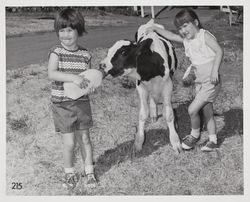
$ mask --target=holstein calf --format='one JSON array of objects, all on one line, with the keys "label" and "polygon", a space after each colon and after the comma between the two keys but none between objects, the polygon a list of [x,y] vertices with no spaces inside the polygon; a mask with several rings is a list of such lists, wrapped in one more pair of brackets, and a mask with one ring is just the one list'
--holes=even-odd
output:
[{"label": "holstein calf", "polygon": [[[174,115],[171,103],[171,97],[173,88],[173,84],[171,78],[177,66],[177,59],[172,44],[166,39],[153,32],[146,34],[145,29],[150,26],[154,25],[163,27],[160,25],[154,23],[152,19],[147,24],[140,26],[136,35],[136,43],[126,40],[117,41],[108,51],[106,58],[102,60],[100,67],[106,74],[110,74],[114,77],[121,76],[130,76],[137,79],[136,87],[140,98],[139,127],[138,133],[135,138],[135,147],[137,151],[141,150],[145,138],[144,135],[144,130],[145,122],[149,114],[153,121],[157,121],[157,108],[156,103],[163,102],[163,115],[166,119],[168,125],[170,137],[169,138],[174,150],[180,152],[181,148],[179,137],[175,129],[174,122]],[[149,107],[148,104],[148,99],[149,101]]]}]

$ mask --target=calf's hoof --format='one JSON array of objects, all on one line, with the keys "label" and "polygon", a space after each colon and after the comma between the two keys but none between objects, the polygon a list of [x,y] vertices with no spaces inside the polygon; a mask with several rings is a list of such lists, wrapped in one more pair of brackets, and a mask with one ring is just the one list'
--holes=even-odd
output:
[{"label": "calf's hoof", "polygon": [[142,146],[134,144],[134,149],[135,155],[138,151],[139,153],[142,149]]},{"label": "calf's hoof", "polygon": [[136,151],[138,152],[142,150],[142,148],[144,141],[144,136],[138,136],[140,137],[136,136],[135,138],[134,145]]},{"label": "calf's hoof", "polygon": [[175,135],[170,135],[170,141],[173,148],[176,153],[180,153],[182,150],[182,149],[181,145],[180,140],[177,134]]},{"label": "calf's hoof", "polygon": [[173,148],[176,153],[177,154],[181,153],[182,149],[181,144],[179,143],[172,145]]},{"label": "calf's hoof", "polygon": [[151,123],[156,123],[157,121],[157,117],[151,117]]}]

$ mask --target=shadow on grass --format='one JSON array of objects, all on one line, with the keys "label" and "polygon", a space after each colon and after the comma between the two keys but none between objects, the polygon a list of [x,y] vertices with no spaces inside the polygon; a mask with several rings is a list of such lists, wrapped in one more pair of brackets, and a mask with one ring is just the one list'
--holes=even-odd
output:
[{"label": "shadow on grass", "polygon": [[[219,146],[224,142],[225,138],[231,137],[235,135],[243,135],[243,110],[239,108],[235,109],[231,109],[228,111],[220,115],[214,115],[216,116],[220,116],[224,117],[225,126],[219,131],[217,135],[218,137],[218,144]],[[189,103],[183,105],[181,105],[175,110],[175,114],[176,120],[178,124],[178,133],[181,139],[187,135],[188,135],[191,130],[190,121],[190,120],[187,109],[188,109]],[[202,119],[201,121],[201,128],[204,123]]]},{"label": "shadow on grass", "polygon": [[[101,176],[115,165],[119,165],[119,164],[128,160],[132,160],[135,158],[139,158],[148,156],[159,149],[159,148],[169,144],[169,139],[168,130],[164,129],[150,129],[145,135],[145,142],[142,150],[134,156],[133,153],[133,147],[134,141],[128,141],[120,144],[115,148],[107,150],[97,159],[96,164],[96,169],[95,169],[97,176]],[[225,121],[225,125],[222,130],[218,134],[218,139],[219,145],[228,137],[232,136],[236,134],[242,134],[243,130],[243,109],[231,109],[231,110],[223,114]],[[189,104],[182,104],[184,105],[179,105],[179,107],[175,109],[175,115],[178,125],[177,131],[181,139],[187,135],[190,131],[190,121],[189,116],[187,110]]]},{"label": "shadow on grass", "polygon": [[124,142],[120,144],[115,148],[107,150],[98,158],[95,164],[95,169],[97,176],[101,176],[102,175],[109,170],[112,166],[117,165],[128,160],[132,160],[132,161],[137,158],[148,156],[159,149],[161,147],[169,143],[168,135],[168,130],[164,129],[153,129],[148,131],[145,135],[145,141],[143,147],[143,149],[139,152],[135,154],[134,151],[134,142],[133,140]]},{"label": "shadow on grass", "polygon": [[223,114],[225,125],[219,132],[218,135],[218,142],[219,146],[223,143],[226,138],[231,137],[235,135],[243,135],[243,110],[241,109],[232,109],[224,113]]}]

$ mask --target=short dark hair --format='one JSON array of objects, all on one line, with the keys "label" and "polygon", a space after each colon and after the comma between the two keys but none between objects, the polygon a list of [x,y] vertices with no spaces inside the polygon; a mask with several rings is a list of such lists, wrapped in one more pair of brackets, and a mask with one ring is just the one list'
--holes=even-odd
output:
[{"label": "short dark hair", "polygon": [[70,27],[77,30],[79,36],[82,36],[84,31],[85,32],[86,32],[85,27],[85,22],[84,18],[81,13],[81,12],[72,8],[65,8],[61,10],[57,15],[54,22],[54,28],[58,36],[58,34],[60,29],[67,28],[65,27]]},{"label": "short dark hair", "polygon": [[181,26],[185,23],[194,22],[194,20],[197,20],[198,22],[198,26],[199,28],[203,28],[202,24],[201,24],[199,19],[196,13],[190,8],[186,8],[184,9],[183,9],[179,12],[176,14],[174,21],[174,24],[177,28]]}]

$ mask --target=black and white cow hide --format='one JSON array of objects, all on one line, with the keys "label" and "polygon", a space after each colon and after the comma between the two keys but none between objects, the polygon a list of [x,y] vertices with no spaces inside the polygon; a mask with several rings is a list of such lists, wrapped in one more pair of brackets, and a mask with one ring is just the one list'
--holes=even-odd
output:
[{"label": "black and white cow hide", "polygon": [[[126,40],[119,40],[109,49],[106,58],[104,58],[100,64],[100,68],[107,74],[114,76],[112,77],[123,76],[129,76],[137,79],[137,83],[136,87],[139,95],[140,101],[139,123],[138,132],[135,138],[135,147],[137,151],[141,150],[145,139],[144,132],[145,121],[149,115],[153,121],[157,120],[157,102],[163,102],[163,114],[167,122],[169,130],[169,138],[174,150],[180,153],[181,149],[181,146],[179,138],[174,125],[174,115],[171,103],[171,98],[173,87],[171,76],[173,75],[177,65],[177,61],[173,46],[168,40],[157,34],[155,32],[145,33],[146,28],[153,25],[162,27],[161,25],[155,24],[153,19],[146,24],[140,26],[137,32],[137,36],[136,43]],[[149,99],[149,105],[147,104]]]}]

